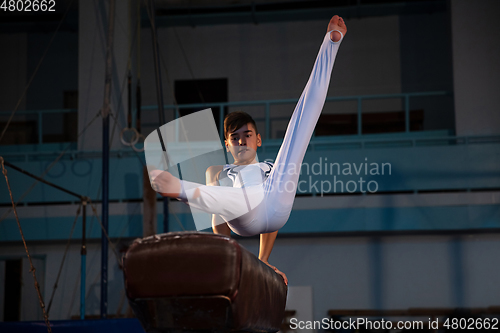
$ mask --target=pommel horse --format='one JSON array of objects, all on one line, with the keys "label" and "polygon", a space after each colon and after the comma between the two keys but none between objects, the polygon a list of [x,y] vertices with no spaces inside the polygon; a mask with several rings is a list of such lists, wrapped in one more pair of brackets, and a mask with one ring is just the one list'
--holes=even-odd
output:
[{"label": "pommel horse", "polygon": [[216,234],[201,232],[173,232],[135,240],[126,253],[123,259],[123,268],[126,292],[130,305],[146,332],[234,332],[238,331],[255,332],[277,332],[280,328],[285,312],[287,289],[282,277],[231,238]]}]

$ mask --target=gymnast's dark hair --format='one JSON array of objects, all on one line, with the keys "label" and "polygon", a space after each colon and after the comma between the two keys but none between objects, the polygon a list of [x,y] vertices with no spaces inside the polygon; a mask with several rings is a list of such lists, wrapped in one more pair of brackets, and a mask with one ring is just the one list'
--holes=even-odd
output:
[{"label": "gymnast's dark hair", "polygon": [[224,133],[225,139],[228,139],[229,135],[248,123],[251,123],[255,129],[256,133],[254,134],[258,134],[258,130],[256,124],[254,120],[248,113],[241,111],[236,111],[231,113],[230,113],[225,117],[224,124]]}]

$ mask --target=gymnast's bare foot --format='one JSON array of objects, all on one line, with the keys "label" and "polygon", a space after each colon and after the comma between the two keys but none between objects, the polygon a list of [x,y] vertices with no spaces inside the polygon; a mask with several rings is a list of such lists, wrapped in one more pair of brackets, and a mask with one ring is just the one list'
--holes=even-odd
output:
[{"label": "gymnast's bare foot", "polygon": [[[328,33],[328,31],[337,30],[341,31],[344,36],[346,35],[347,31],[347,29],[345,23],[343,19],[337,15],[336,15],[334,16],[333,16],[329,23],[327,30]],[[342,35],[337,31],[333,31],[330,35],[330,39],[334,42],[338,42],[342,37]]]},{"label": "gymnast's bare foot", "polygon": [[154,170],[149,173],[152,188],[163,196],[165,197],[178,198],[181,192],[181,185],[180,180],[168,172],[161,170]]}]

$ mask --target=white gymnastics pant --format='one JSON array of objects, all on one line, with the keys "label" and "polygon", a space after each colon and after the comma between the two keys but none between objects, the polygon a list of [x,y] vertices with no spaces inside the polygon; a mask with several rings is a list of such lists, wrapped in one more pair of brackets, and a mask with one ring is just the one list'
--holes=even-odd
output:
[{"label": "white gymnastics pant", "polygon": [[[248,236],[276,231],[286,223],[291,212],[294,200],[302,162],[313,132],[324,105],[336,54],[343,38],[338,42],[331,41],[329,31],[324,38],[309,79],[292,115],[282,144],[269,177],[262,184],[242,188],[222,186],[207,186],[187,181],[182,181],[184,199],[192,207],[208,213],[220,215],[233,231],[242,236]],[[244,178],[246,172],[240,172]]]}]

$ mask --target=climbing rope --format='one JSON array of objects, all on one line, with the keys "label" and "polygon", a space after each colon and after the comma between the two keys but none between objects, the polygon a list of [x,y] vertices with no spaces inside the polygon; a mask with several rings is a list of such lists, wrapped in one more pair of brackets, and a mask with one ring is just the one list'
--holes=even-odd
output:
[{"label": "climbing rope", "polygon": [[33,275],[35,287],[38,297],[40,306],[42,310],[45,323],[47,327],[48,333],[52,333],[49,320],[47,312],[45,310],[45,305],[40,291],[40,287],[36,277],[36,270],[33,265],[32,261],[24,236],[20,222],[17,214],[17,210],[16,210],[10,185],[7,174],[7,171],[4,164],[4,159],[0,155],[0,162],[2,166],[2,171],[5,177],[10,196],[12,205],[16,220],[23,242],[24,246],[30,265],[30,271]]},{"label": "climbing rope", "polygon": [[77,210],[74,222],[73,223],[70,233],[63,256],[61,264],[59,268],[59,269],[56,280],[54,284],[50,300],[48,304],[47,310],[47,314],[51,313],[50,312],[51,307],[55,292],[58,286],[58,282],[62,271],[67,253],[68,252],[73,233],[82,207],[82,204],[80,204]]}]

